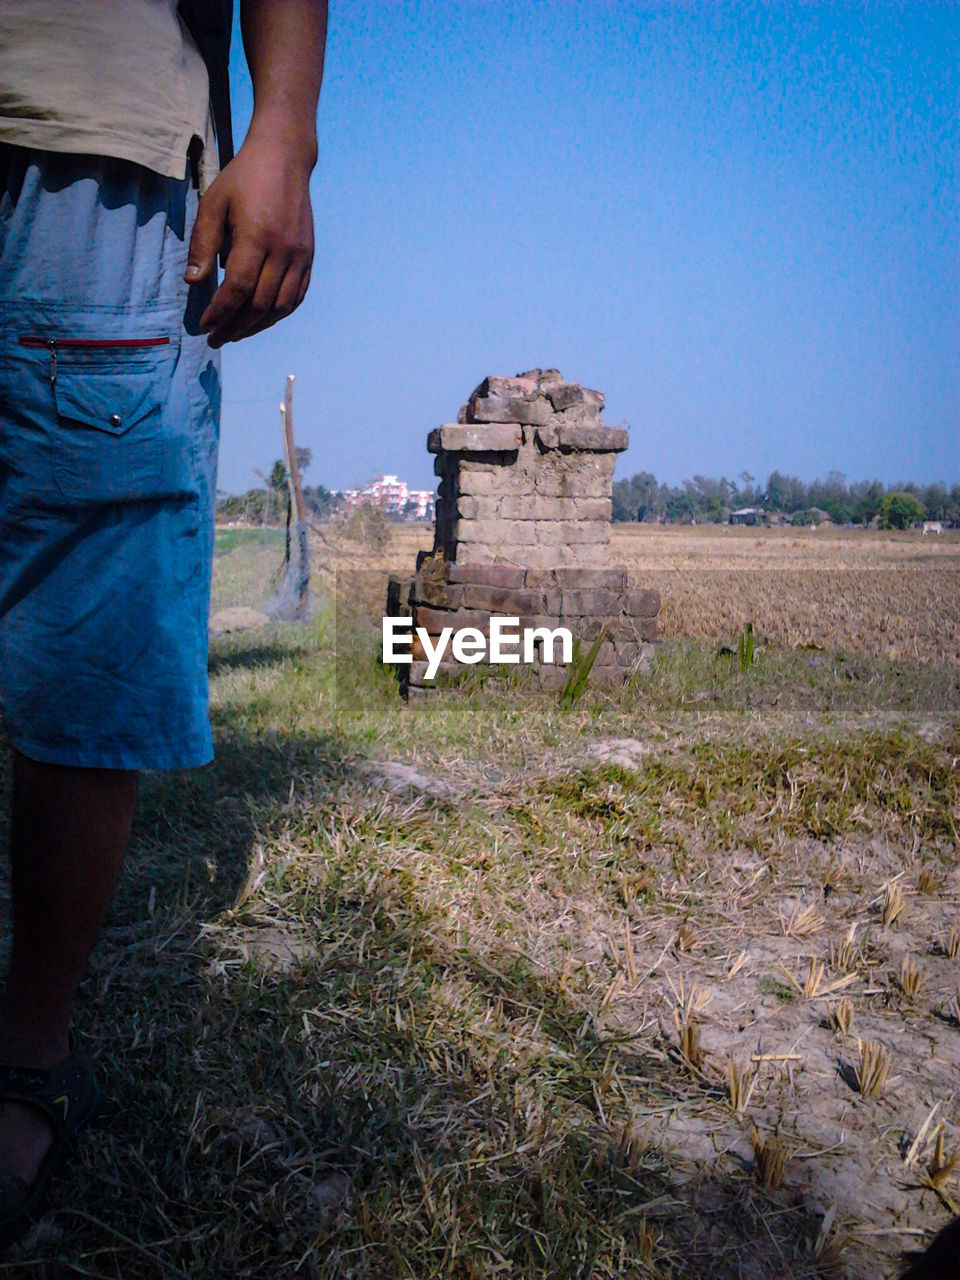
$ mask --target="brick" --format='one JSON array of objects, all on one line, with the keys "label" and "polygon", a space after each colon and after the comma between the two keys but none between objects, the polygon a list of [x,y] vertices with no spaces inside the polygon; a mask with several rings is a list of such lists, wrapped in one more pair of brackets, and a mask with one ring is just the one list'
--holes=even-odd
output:
[{"label": "brick", "polygon": [[468,566],[489,567],[503,563],[499,548],[485,544],[465,541],[455,542],[455,554],[456,562],[460,567]]},{"label": "brick", "polygon": [[596,624],[605,623],[608,628],[608,635],[615,645],[635,645],[643,638],[641,632],[643,628],[649,626],[653,620],[637,620],[624,618],[623,615],[587,615],[580,617],[580,625],[592,627]]},{"label": "brick", "polygon": [[533,522],[516,520],[505,520],[497,518],[489,518],[466,521],[459,521],[456,533],[458,537],[485,543],[489,545],[513,546],[533,544],[536,538]]},{"label": "brick", "polygon": [[659,590],[651,589],[642,590],[632,589],[625,594],[622,607],[629,615],[639,618],[652,618],[658,615],[661,603]]},{"label": "brick", "polygon": [[568,625],[563,623],[557,611],[552,611],[548,614],[538,615],[529,615],[524,618],[524,627],[529,629],[538,628],[546,628],[553,630],[562,625]]},{"label": "brick", "polygon": [[610,538],[609,527],[601,521],[536,521],[535,526],[537,543],[543,545],[573,546],[578,544],[601,543],[608,543]]},{"label": "brick", "polygon": [[455,631],[470,627],[475,628],[488,635],[489,626],[489,611],[473,610],[464,608],[456,610],[439,610],[429,606],[417,604],[413,612],[414,626],[424,630],[432,637],[437,637],[445,627],[452,627]]},{"label": "brick", "polygon": [[556,473],[572,476],[586,477],[597,475],[612,476],[615,468],[615,458],[613,454],[588,452],[582,453],[561,453],[554,451],[543,453],[538,451],[537,475]]},{"label": "brick", "polygon": [[524,584],[524,571],[520,568],[496,565],[465,565],[458,562],[449,566],[448,576],[450,583],[479,584],[519,590]]},{"label": "brick", "polygon": [[[502,490],[502,478],[493,468],[485,467],[479,467],[475,464],[464,464],[458,470],[458,488],[460,494],[473,496],[498,495]],[[504,473],[504,480],[509,473],[505,469],[501,469]]]},{"label": "brick", "polygon": [[514,553],[516,560],[522,562],[523,568],[538,569],[550,569],[558,567],[564,560],[564,548],[556,547],[526,545],[516,549]]},{"label": "brick", "polygon": [[616,660],[622,665],[631,663],[635,660],[642,647],[642,643],[634,636],[629,637],[617,636],[611,641],[616,655]]},{"label": "brick", "polygon": [[573,498],[573,518],[595,520],[609,522],[612,515],[612,502],[610,498],[596,497]]},{"label": "brick", "polygon": [[562,412],[572,408],[585,409],[598,418],[605,405],[605,396],[601,392],[585,388],[575,383],[561,383],[557,386],[544,388],[545,392],[556,412]]},{"label": "brick", "polygon": [[562,611],[564,615],[579,616],[606,616],[616,614],[620,606],[621,597],[617,591],[598,589],[563,589],[562,594]]},{"label": "brick", "polygon": [[608,543],[594,543],[568,544],[558,550],[562,569],[585,571],[595,571],[601,568],[608,559],[609,551]]},{"label": "brick", "polygon": [[448,455],[459,469],[461,476],[466,472],[491,471],[501,476],[515,471],[517,460],[517,450],[486,452],[470,452],[456,453]]},{"label": "brick", "polygon": [[535,489],[537,494],[546,497],[563,497],[577,499],[611,498],[612,489],[612,467],[608,470],[604,467],[594,464],[594,460],[605,462],[603,455],[582,455],[574,465],[556,455],[557,461],[552,458],[545,458],[535,477]]},{"label": "brick", "polygon": [[[478,608],[504,615],[516,615],[522,618],[529,615],[549,613],[552,606],[547,593],[539,591],[509,588],[483,583],[473,583],[461,588],[464,593],[463,603],[466,608]],[[559,593],[555,593],[557,606],[559,604]]]},{"label": "brick", "polygon": [[458,516],[462,519],[470,519],[496,517],[498,510],[499,500],[496,496],[482,497],[461,494],[456,501],[456,509]]},{"label": "brick", "polygon": [[575,635],[579,637],[583,643],[591,644],[604,624],[608,624],[607,636],[612,640],[616,633],[610,627],[612,620],[605,617],[576,615],[564,613],[562,617],[563,624],[569,627]]},{"label": "brick", "polygon": [[564,590],[599,590],[620,592],[624,589],[627,579],[627,570],[607,567],[579,568],[562,569],[558,574],[558,582]]},{"label": "brick", "polygon": [[537,427],[536,438],[544,449],[564,449],[602,453],[623,451],[628,447],[629,439],[626,429],[606,427],[598,423],[582,422],[559,423],[555,421],[547,425]]},{"label": "brick", "polygon": [[612,486],[609,478],[594,476],[577,478],[565,475],[555,475],[545,474],[536,478],[536,495],[547,497],[586,498],[610,498]]},{"label": "brick", "polygon": [[458,609],[464,606],[463,588],[444,581],[432,580],[425,577],[416,579],[414,586],[414,599],[416,604],[425,604],[432,607],[448,609]]},{"label": "brick", "polygon": [[[547,649],[546,639],[538,639],[535,645],[535,665],[540,667],[563,666],[564,645],[561,637],[556,637]],[[563,626],[554,619],[548,630],[555,632]],[[547,653],[555,659],[554,663],[547,660]],[[571,633],[572,640],[576,639],[575,634]],[[523,651],[521,646],[521,657]]]},{"label": "brick", "polygon": [[579,640],[582,646],[592,643],[599,631],[602,620],[595,620],[577,615],[561,614],[560,623],[571,631],[575,640]]},{"label": "brick", "polygon": [[467,415],[470,420],[477,423],[509,421],[515,423],[535,424],[549,422],[554,412],[552,405],[544,396],[512,393],[508,391],[501,394],[487,394],[481,397],[472,398],[468,405]]},{"label": "brick", "polygon": [[535,493],[534,481],[522,475],[513,474],[510,470],[505,470],[498,476],[494,476],[491,482],[474,483],[475,477],[465,476],[461,478],[460,495],[496,501],[498,504],[510,499],[525,503],[533,500]]},{"label": "brick", "polygon": [[519,448],[522,441],[522,432],[516,423],[502,420],[488,421],[480,425],[464,424],[445,424],[429,433],[427,447],[430,453],[449,452],[466,452],[483,453],[512,451]]},{"label": "brick", "polygon": [[567,520],[577,518],[576,500],[571,497],[545,497],[534,493],[530,495],[520,496],[507,495],[501,498],[499,514],[503,517],[530,520]]},{"label": "brick", "polygon": [[569,626],[574,633],[580,635],[584,640],[591,641],[596,637],[601,625],[608,623],[608,637],[616,647],[623,645],[633,645],[643,641],[651,641],[657,638],[657,619],[646,619],[624,623],[615,617],[581,616],[564,613],[561,618],[563,625]]},{"label": "brick", "polygon": [[523,585],[530,589],[554,592],[558,589],[559,581],[556,571],[552,569],[529,568],[524,572]]}]

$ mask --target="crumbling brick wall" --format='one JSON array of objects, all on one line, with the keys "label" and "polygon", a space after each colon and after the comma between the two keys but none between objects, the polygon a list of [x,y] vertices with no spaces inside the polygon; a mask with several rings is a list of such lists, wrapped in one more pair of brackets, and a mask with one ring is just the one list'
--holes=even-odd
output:
[{"label": "crumbling brick wall", "polygon": [[[519,617],[521,626],[565,626],[586,645],[605,627],[606,638],[598,653],[592,679],[617,684],[649,659],[651,642],[656,638],[659,596],[630,582],[627,572],[610,564],[611,491],[616,454],[628,446],[628,431],[602,424],[603,394],[565,381],[557,370],[535,370],[513,377],[487,377],[460,410],[459,422],[438,427],[427,439],[439,480],[433,555],[421,558],[414,579],[391,581],[387,610],[409,612],[415,624],[434,637],[445,626],[474,627],[488,635],[490,615]],[[400,668],[402,688],[408,693],[426,689],[424,653],[414,643],[414,663]],[[561,665],[537,661],[526,675],[544,687],[560,687],[568,674]],[[437,685],[457,683],[466,668],[447,660],[438,674]]]}]

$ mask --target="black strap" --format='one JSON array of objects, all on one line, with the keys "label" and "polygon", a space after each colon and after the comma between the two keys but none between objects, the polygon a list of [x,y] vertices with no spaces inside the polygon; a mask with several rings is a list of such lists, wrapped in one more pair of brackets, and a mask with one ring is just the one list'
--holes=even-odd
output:
[{"label": "black strap", "polygon": [[180,0],[179,12],[207,66],[210,89],[210,97],[216,130],[220,167],[224,167],[232,159],[234,152],[229,80],[229,64],[233,17],[233,0]]}]

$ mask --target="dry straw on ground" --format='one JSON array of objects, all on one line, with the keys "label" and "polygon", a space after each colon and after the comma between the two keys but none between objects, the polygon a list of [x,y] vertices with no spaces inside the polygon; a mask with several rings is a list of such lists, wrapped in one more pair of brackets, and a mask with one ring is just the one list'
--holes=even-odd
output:
[{"label": "dry straw on ground", "polygon": [[924,981],[923,971],[918,962],[908,954],[904,954],[901,963],[899,975],[899,985],[902,993],[906,999],[913,1000],[918,996]]},{"label": "dry straw on ground", "polygon": [[757,1179],[766,1191],[772,1191],[782,1186],[787,1160],[787,1152],[778,1135],[774,1134],[761,1135],[755,1128],[752,1138]]},{"label": "dry straw on ground", "polygon": [[858,1090],[863,1097],[874,1098],[880,1095],[885,1088],[892,1064],[892,1058],[886,1047],[874,1040],[860,1041],[858,1043],[858,1058],[855,1069]]},{"label": "dry straw on ground", "polygon": [[780,645],[840,648],[875,658],[956,662],[960,651],[960,594],[957,535],[933,548],[915,532],[902,534],[826,528],[811,534],[806,530],[780,529],[680,528],[614,525],[612,556],[639,571],[664,595],[663,620],[665,635],[680,638],[735,638],[749,620],[758,634]]},{"label": "dry straw on ground", "polygon": [[853,1002],[845,997],[840,999],[832,1009],[830,1016],[831,1026],[842,1035],[846,1036],[850,1034],[854,1025],[855,1009]]},{"label": "dry straw on ground", "polygon": [[906,901],[899,882],[894,882],[885,886],[884,891],[882,909],[882,920],[885,928],[891,928],[898,922],[906,906]]}]

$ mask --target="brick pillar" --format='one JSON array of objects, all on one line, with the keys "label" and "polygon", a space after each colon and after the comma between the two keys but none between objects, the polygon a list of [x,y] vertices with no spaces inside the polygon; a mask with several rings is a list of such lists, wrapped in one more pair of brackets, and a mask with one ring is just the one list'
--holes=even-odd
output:
[{"label": "brick pillar", "polygon": [[452,563],[513,565],[525,568],[599,568],[608,566],[612,481],[616,453],[628,447],[627,431],[606,426],[599,420],[604,401],[602,394],[565,382],[557,371],[535,371],[512,378],[486,378],[461,411],[462,423],[444,425],[430,434],[427,449],[436,454],[435,471],[440,478],[434,548]]},{"label": "brick pillar", "polygon": [[[602,424],[603,394],[565,381],[557,370],[535,370],[513,377],[486,377],[461,409],[458,423],[442,425],[427,437],[439,483],[433,555],[422,557],[413,580],[390,582],[390,609],[410,610],[415,624],[434,636],[445,626],[475,627],[487,633],[490,615],[519,616],[522,625],[567,626],[581,640],[588,643],[606,623],[608,637],[598,656],[594,679],[619,683],[651,656],[650,642],[656,637],[659,595],[631,584],[626,571],[610,565],[611,493],[616,454],[628,446],[628,431]],[[547,662],[530,673],[542,687],[557,688],[567,676],[563,668]],[[403,691],[425,690],[424,661],[399,669]],[[443,682],[455,685],[463,670],[445,663]]]}]

